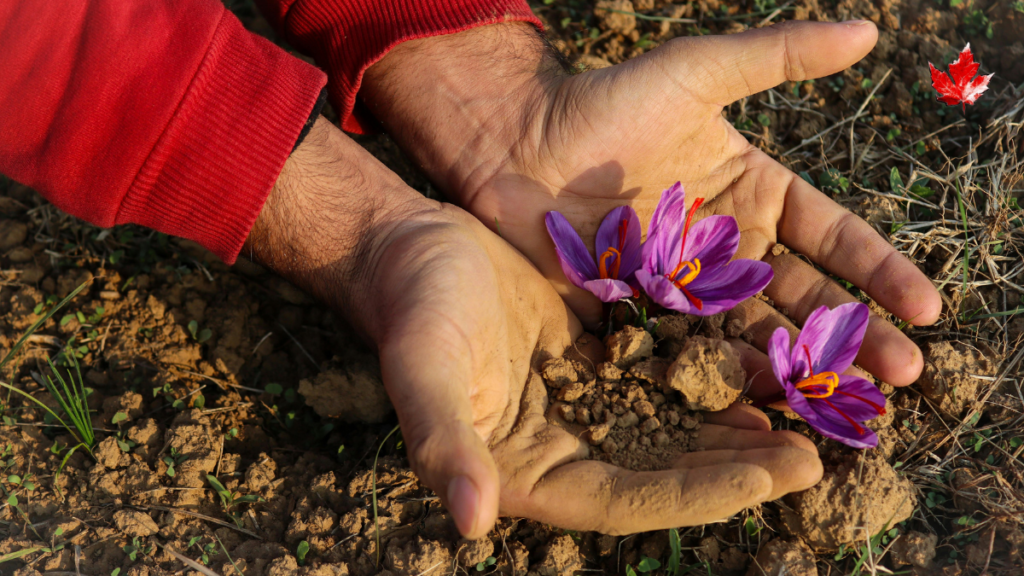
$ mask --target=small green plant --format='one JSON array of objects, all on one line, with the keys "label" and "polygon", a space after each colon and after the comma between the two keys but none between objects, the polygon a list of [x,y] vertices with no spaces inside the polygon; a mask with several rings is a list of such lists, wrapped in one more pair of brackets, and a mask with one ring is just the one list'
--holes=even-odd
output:
[{"label": "small green plant", "polygon": [[845,177],[837,170],[833,168],[827,168],[819,177],[819,183],[822,189],[830,189],[834,191],[842,191],[843,193],[847,192],[849,185],[849,180]]},{"label": "small green plant", "polygon": [[217,478],[212,475],[207,475],[208,481],[220,498],[222,506],[225,512],[240,529],[244,527],[241,516],[233,509],[240,504],[246,503],[263,502],[262,498],[255,495],[243,495],[237,492],[233,492],[225,487]]},{"label": "small green plant", "polygon": [[16,475],[10,475],[6,478],[8,483],[15,486],[24,488],[25,490],[30,492],[35,490],[36,486],[32,479],[33,475],[29,473],[23,477]]},{"label": "small green plant", "polygon": [[993,36],[993,32],[991,22],[983,10],[979,9],[975,9],[968,12],[964,17],[964,27],[967,34],[971,36],[983,35],[990,40]]},{"label": "small green plant", "polygon": [[133,538],[132,543],[122,547],[123,552],[127,555],[132,562],[136,561],[139,554],[141,554],[145,556],[150,554],[154,548],[153,546],[145,546],[138,536]]},{"label": "small green plant", "polygon": [[205,565],[209,565],[211,556],[215,553],[217,544],[211,541],[204,546],[200,544],[202,538],[201,536],[197,536],[190,539],[187,548],[195,547],[199,549],[200,555],[198,561]]},{"label": "small green plant", "polygon": [[748,517],[744,523],[744,528],[747,534],[751,538],[755,536],[761,531],[762,527],[757,524],[756,520],[752,517]]},{"label": "small green plant", "polygon": [[188,457],[179,453],[175,447],[171,447],[169,451],[171,453],[167,456],[164,456],[162,460],[168,467],[166,474],[170,477],[174,477],[176,473],[175,470],[175,466],[182,463],[187,460]]},{"label": "small green plant", "polygon": [[208,340],[212,337],[212,331],[208,328],[199,329],[199,323],[195,320],[193,320],[188,323],[188,328],[189,332],[195,341],[202,343]]},{"label": "small green plant", "polygon": [[679,576],[681,567],[681,542],[678,529],[674,528],[669,530],[669,537],[670,555],[666,562],[666,571],[672,576]]},{"label": "small green plant", "polygon": [[496,564],[496,558],[492,556],[488,556],[485,560],[478,563],[475,568],[478,572],[482,572],[488,568]]},{"label": "small green plant", "polygon": [[301,566],[305,565],[307,555],[308,555],[310,548],[308,541],[304,540],[297,545],[296,554],[296,558],[299,565]]}]

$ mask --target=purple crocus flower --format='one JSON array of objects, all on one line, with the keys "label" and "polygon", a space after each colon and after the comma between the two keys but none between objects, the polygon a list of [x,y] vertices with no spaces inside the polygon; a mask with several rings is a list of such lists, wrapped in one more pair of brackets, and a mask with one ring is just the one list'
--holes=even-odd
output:
[{"label": "purple crocus flower", "polygon": [[830,310],[825,306],[820,307],[809,316],[794,346],[790,349],[790,336],[785,328],[778,328],[770,339],[768,351],[775,376],[783,386],[789,407],[802,417],[822,435],[856,448],[868,448],[877,446],[878,440],[874,432],[860,424],[885,413],[885,397],[872,382],[859,377],[840,374],[850,367],[862,343],[869,317],[868,307],[861,303],[847,303]]},{"label": "purple crocus flower", "polygon": [[696,210],[703,202],[703,198],[697,198],[687,214],[685,206],[685,193],[679,181],[663,193],[651,221],[643,251],[643,265],[636,273],[636,279],[652,299],[666,308],[689,314],[707,316],[731,309],[738,303],[765,288],[774,276],[769,264],[757,260],[741,259],[730,262],[738,249],[739,233],[734,217],[718,215],[707,217],[690,226]]},{"label": "purple crocus flower", "polygon": [[597,256],[596,260],[587,249],[582,240],[563,215],[557,212],[548,212],[545,219],[547,229],[554,243],[564,273],[571,283],[592,293],[604,302],[613,302],[636,294],[628,282],[640,265],[641,247],[641,232],[639,220],[633,209],[628,206],[622,206],[614,209],[606,216],[599,228],[595,240]]}]

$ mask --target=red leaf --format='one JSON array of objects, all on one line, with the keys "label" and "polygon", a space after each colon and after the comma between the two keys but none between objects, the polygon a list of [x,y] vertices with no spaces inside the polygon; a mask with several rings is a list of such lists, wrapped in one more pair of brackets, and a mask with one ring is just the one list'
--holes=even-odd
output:
[{"label": "red leaf", "polygon": [[949,67],[949,76],[936,68],[929,62],[933,87],[939,94],[938,100],[950,106],[961,105],[964,110],[967,104],[973,105],[977,100],[988,88],[988,84],[993,74],[974,78],[981,65],[973,61],[973,56],[968,43],[958,57]]}]

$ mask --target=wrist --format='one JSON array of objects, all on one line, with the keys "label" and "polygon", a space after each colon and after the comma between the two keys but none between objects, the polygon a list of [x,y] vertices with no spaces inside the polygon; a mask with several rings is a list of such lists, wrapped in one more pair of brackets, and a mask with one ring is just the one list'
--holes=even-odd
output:
[{"label": "wrist", "polygon": [[508,22],[483,26],[458,33],[403,42],[367,70],[362,89],[363,99],[385,128],[436,184],[455,201],[465,205],[468,195],[498,170],[511,149],[526,139],[539,137],[534,119],[541,116],[553,91],[566,75],[558,57],[532,25],[520,22]]},{"label": "wrist", "polygon": [[321,116],[287,161],[245,242],[242,254],[274,271],[338,311],[372,341],[377,341],[372,326],[360,311],[375,309],[380,292],[371,288],[377,283],[379,261],[389,238],[412,226],[431,219],[438,205],[408,187],[394,174]]}]

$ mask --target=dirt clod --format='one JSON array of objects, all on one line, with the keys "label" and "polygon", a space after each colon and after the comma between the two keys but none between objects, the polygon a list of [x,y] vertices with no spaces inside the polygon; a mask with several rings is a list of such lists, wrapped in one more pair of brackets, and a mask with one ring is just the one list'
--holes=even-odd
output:
[{"label": "dirt clod", "polygon": [[938,536],[934,534],[926,534],[915,531],[910,532],[898,538],[892,547],[892,557],[897,565],[910,565],[921,568],[926,568],[930,565],[936,554],[936,545],[938,541]]},{"label": "dirt clod", "polygon": [[475,540],[463,540],[458,543],[458,553],[457,557],[460,564],[468,568],[473,567],[480,563],[485,561],[494,554],[494,543],[489,539],[484,538]]},{"label": "dirt clod", "polygon": [[159,528],[155,521],[147,514],[143,512],[135,510],[120,510],[114,513],[114,521],[119,530],[133,537],[144,537],[149,536],[158,532]]},{"label": "dirt clod", "polygon": [[827,466],[822,479],[818,484],[803,492],[792,494],[785,499],[792,511],[783,509],[783,519],[788,528],[816,550],[835,550],[841,545],[876,534],[885,526],[892,526],[910,517],[917,502],[911,483],[899,474],[879,455],[866,451],[841,458],[837,464]]},{"label": "dirt clod", "polygon": [[925,353],[925,367],[918,383],[923,393],[939,405],[940,410],[957,417],[966,409],[972,407],[977,400],[977,391],[981,381],[973,376],[991,376],[994,372],[994,368],[983,354],[972,348],[948,342],[934,342],[928,344]]},{"label": "dirt clod", "polygon": [[723,410],[737,400],[741,394],[745,383],[745,373],[740,364],[739,356],[732,347],[724,341],[695,336],[688,341],[676,360],[668,369],[667,378],[669,387],[681,393],[686,402],[687,407],[692,410],[713,411]]},{"label": "dirt clod", "polygon": [[636,29],[636,17],[630,13],[634,12],[634,4],[629,0],[600,0],[595,6],[594,14],[599,18],[600,25],[602,29],[616,32],[623,35],[627,35]]},{"label": "dirt clod", "polygon": [[761,548],[747,571],[746,576],[776,576],[782,574],[790,576],[817,576],[818,572],[813,552],[805,543],[798,539],[787,540],[783,539],[774,539]]},{"label": "dirt clod", "polygon": [[306,404],[322,417],[337,418],[347,422],[357,422],[374,423],[382,421],[393,409],[387,396],[377,369],[369,365],[359,365],[342,369],[331,368],[321,372],[314,378],[300,381],[298,391],[304,398]]},{"label": "dirt clod", "polygon": [[610,362],[621,370],[628,370],[639,361],[651,356],[653,352],[654,341],[651,335],[644,329],[627,326],[620,331],[606,338],[604,342],[606,349],[606,361]]},{"label": "dirt clod", "polygon": [[532,570],[541,576],[560,576],[574,573],[584,567],[576,542],[568,535],[563,535],[555,538],[548,544],[539,563],[531,566]]}]

